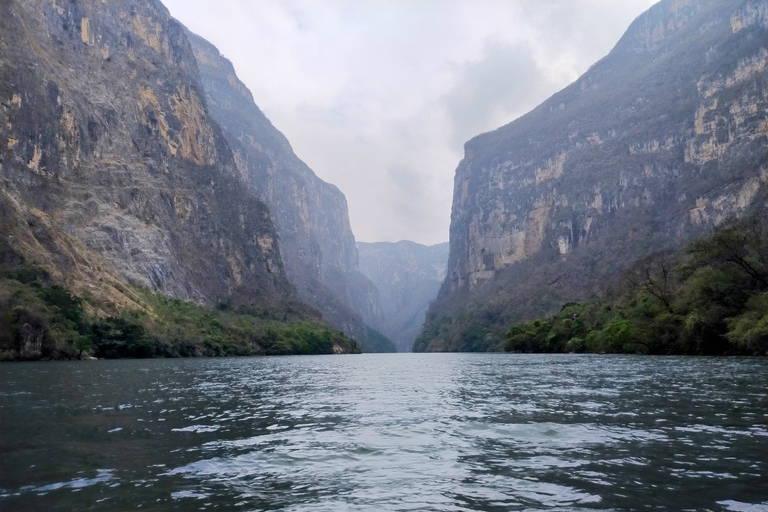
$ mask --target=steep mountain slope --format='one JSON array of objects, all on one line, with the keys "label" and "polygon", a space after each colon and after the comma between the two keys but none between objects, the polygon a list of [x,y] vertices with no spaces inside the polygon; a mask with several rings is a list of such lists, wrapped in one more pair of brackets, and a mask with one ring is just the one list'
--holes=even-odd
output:
[{"label": "steep mountain slope", "polygon": [[306,164],[296,156],[284,135],[274,127],[255,103],[250,92],[238,78],[232,65],[212,44],[193,34],[188,33],[200,70],[204,89],[211,115],[219,122],[225,137],[233,151],[237,168],[243,182],[268,205],[280,235],[281,249],[287,274],[297,286],[300,297],[319,310],[327,321],[361,341],[367,351],[395,350],[393,346],[367,326],[380,324],[381,313],[376,287],[358,271],[358,256],[349,222],[346,198],[336,187],[319,179]]},{"label": "steep mountain slope", "polygon": [[151,312],[151,308],[130,285],[135,283],[165,295],[212,306],[224,301],[232,305],[317,315],[294,298],[295,292],[284,271],[276,233],[266,205],[242,185],[235,159],[216,123],[208,114],[194,55],[183,29],[158,1],[74,2],[29,0],[1,2],[0,21],[0,244],[15,259],[44,268],[56,283],[88,298],[97,315],[114,314],[127,309]]},{"label": "steep mountain slope", "polygon": [[638,18],[611,52],[574,83],[525,116],[493,132],[478,136],[465,144],[465,156],[456,171],[448,274],[437,301],[430,310],[426,327],[416,344],[418,350],[499,350],[505,325],[556,310],[566,301],[586,298],[638,257],[662,247],[678,245],[709,230],[727,217],[745,214],[765,201],[768,178],[768,3],[752,0],[664,0]]},{"label": "steep mountain slope", "polygon": [[426,311],[431,301],[435,299],[445,276],[445,272],[448,256],[448,243],[428,246],[408,241],[394,243],[357,243],[360,263],[360,271],[372,281],[379,290],[383,320],[379,329],[395,343],[399,352],[408,352],[424,323]]}]

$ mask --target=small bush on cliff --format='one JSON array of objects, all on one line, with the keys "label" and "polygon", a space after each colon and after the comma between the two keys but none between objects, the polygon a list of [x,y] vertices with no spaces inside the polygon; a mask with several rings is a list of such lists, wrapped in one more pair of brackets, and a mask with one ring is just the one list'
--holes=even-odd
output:
[{"label": "small bush on cliff", "polygon": [[97,357],[110,359],[121,358],[146,358],[164,355],[157,342],[148,336],[145,328],[140,324],[130,319],[118,317],[108,317],[110,318],[96,320],[92,327],[93,338],[96,349],[95,353]]}]

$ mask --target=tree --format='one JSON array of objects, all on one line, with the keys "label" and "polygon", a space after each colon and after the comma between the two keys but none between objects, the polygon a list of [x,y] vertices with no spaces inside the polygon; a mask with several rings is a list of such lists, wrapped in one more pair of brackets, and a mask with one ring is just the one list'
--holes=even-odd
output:
[{"label": "tree", "polygon": [[676,264],[675,254],[668,250],[664,250],[652,254],[640,260],[626,273],[625,278],[634,289],[644,291],[661,302],[668,311],[672,313],[672,306],[674,298],[675,281],[673,277],[673,270]]},{"label": "tree", "polygon": [[768,290],[768,220],[760,218],[753,218],[736,223],[732,223],[723,229],[716,231],[713,235],[694,242],[688,246],[687,251],[693,258],[693,264],[699,266],[730,267],[737,269],[752,280],[755,289]]}]

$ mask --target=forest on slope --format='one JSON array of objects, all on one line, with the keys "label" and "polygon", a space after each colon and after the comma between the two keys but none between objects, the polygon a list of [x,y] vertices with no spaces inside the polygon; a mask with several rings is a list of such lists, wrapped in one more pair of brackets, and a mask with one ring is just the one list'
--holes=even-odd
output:
[{"label": "forest on slope", "polygon": [[506,334],[505,351],[551,353],[570,352],[710,355],[768,355],[768,220],[762,211],[760,216],[728,223],[710,235],[692,242],[682,251],[659,251],[639,260],[618,280],[614,289],[585,302],[565,304],[557,315],[513,325]]},{"label": "forest on slope", "polygon": [[165,296],[137,286],[127,286],[122,291],[136,300],[137,308],[114,311],[107,315],[97,313],[106,306],[91,294],[75,295],[43,268],[27,261],[10,247],[0,241],[0,361],[52,359],[180,357],[261,355],[358,353],[360,348],[356,341],[322,323],[306,306],[297,302],[282,309],[238,306],[223,302],[212,308]]}]

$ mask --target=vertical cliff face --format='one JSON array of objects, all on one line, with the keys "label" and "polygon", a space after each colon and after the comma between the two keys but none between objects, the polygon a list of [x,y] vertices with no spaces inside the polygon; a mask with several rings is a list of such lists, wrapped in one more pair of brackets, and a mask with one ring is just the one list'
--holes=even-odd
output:
[{"label": "vertical cliff face", "polygon": [[236,161],[216,123],[209,116],[192,49],[182,28],[159,3],[151,0],[122,2],[26,0],[2,2],[0,20],[0,200],[4,240],[70,283],[74,289],[101,293],[105,288],[120,296],[121,282],[139,283],[163,294],[210,304],[228,298],[266,305],[283,302],[294,293],[285,275],[276,233],[265,204],[242,186]]},{"label": "vertical cliff face", "polygon": [[360,257],[360,271],[376,285],[380,295],[382,315],[381,331],[396,344],[398,351],[409,352],[414,340],[422,328],[428,306],[434,300],[445,277],[448,254],[448,243],[428,246],[408,241],[402,241],[397,243],[357,243]]},{"label": "vertical cliff face", "polygon": [[[419,346],[423,349],[485,349],[498,347],[503,324],[529,316],[547,313],[566,301],[585,297],[604,279],[643,254],[665,246],[679,244],[731,216],[740,216],[764,200],[768,177],[768,26],[765,2],[752,0],[664,0],[637,19],[611,53],[575,82],[517,121],[467,142],[455,179],[448,275]],[[460,321],[454,317],[460,309],[466,312]]]},{"label": "vertical cliff face", "polygon": [[232,65],[212,44],[193,34],[188,34],[198,61],[206,97],[212,116],[218,121],[233,152],[241,181],[268,204],[280,235],[281,249],[287,274],[298,289],[299,296],[320,310],[326,320],[347,333],[361,340],[367,350],[373,350],[373,343],[368,343],[370,325],[380,324],[381,314],[376,287],[358,271],[358,256],[354,237],[350,228],[346,198],[336,187],[319,179],[306,164],[296,156],[284,135],[275,128],[255,103],[250,92],[238,78]]}]

